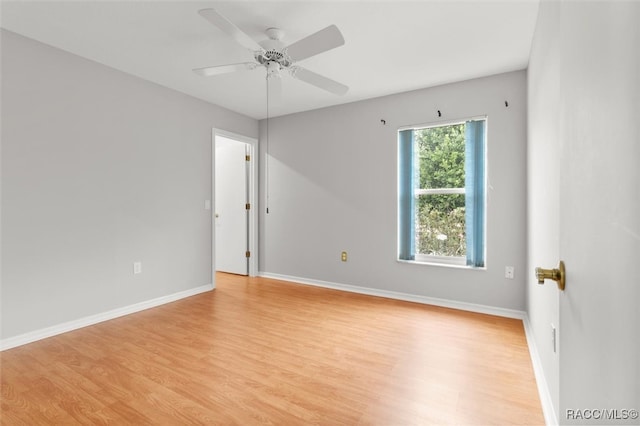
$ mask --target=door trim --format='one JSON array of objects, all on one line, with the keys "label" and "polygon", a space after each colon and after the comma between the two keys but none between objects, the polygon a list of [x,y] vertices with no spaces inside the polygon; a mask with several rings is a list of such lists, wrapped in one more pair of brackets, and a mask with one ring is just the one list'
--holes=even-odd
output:
[{"label": "door trim", "polygon": [[212,209],[210,213],[211,225],[211,264],[212,282],[215,289],[215,275],[216,271],[215,256],[215,213],[216,209],[215,202],[215,150],[216,136],[219,136],[245,143],[249,146],[249,153],[250,157],[249,166],[249,175],[248,182],[249,188],[248,195],[251,206],[248,212],[248,238],[250,255],[249,260],[248,274],[251,278],[257,276],[259,254],[257,241],[258,229],[258,211],[257,194],[258,182],[257,163],[258,139],[231,132],[217,128],[213,128],[211,140],[211,201]]}]

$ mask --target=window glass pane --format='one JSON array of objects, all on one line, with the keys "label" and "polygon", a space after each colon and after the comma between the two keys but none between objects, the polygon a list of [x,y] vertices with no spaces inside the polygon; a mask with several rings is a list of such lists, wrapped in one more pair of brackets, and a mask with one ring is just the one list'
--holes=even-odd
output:
[{"label": "window glass pane", "polygon": [[398,258],[403,260],[465,265],[473,267],[484,267],[484,244],[485,198],[484,187],[485,175],[484,152],[486,119],[474,119],[458,124],[447,124],[434,127],[410,128],[399,131],[399,182],[398,226],[399,232]]},{"label": "window glass pane", "polygon": [[421,129],[415,129],[415,143],[416,157],[419,164],[417,184],[421,189],[446,188],[465,188],[465,123],[460,124]]},{"label": "window glass pane", "polygon": [[465,257],[466,252],[465,217],[465,194],[448,194],[446,195],[418,195],[415,210],[415,224],[416,254],[439,256]]}]

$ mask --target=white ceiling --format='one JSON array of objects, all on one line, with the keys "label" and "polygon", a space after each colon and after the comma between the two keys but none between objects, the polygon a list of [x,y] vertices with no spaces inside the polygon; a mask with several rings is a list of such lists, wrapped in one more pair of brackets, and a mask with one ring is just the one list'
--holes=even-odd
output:
[{"label": "white ceiling", "polygon": [[260,120],[267,115],[265,72],[263,68],[244,72],[205,78],[194,74],[192,68],[252,61],[252,54],[197,14],[198,9],[213,7],[257,41],[265,40],[264,29],[277,26],[285,31],[284,43],[289,44],[332,24],[336,24],[346,40],[345,45],[300,62],[304,67],[349,86],[349,92],[343,96],[337,96],[287,76],[283,77],[283,94],[279,105],[270,105],[269,116],[276,116],[526,68],[538,9],[538,0],[368,1],[210,1],[202,2],[180,1],[5,1],[1,3],[0,24],[4,28],[128,73]]}]

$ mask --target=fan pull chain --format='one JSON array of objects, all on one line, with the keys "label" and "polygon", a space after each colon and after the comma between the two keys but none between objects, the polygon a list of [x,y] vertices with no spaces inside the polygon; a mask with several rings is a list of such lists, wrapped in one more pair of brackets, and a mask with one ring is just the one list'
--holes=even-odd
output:
[{"label": "fan pull chain", "polygon": [[269,201],[270,197],[269,178],[269,88],[268,73],[265,79],[266,85],[266,135],[265,158],[265,182],[266,204],[266,214],[269,214]]}]

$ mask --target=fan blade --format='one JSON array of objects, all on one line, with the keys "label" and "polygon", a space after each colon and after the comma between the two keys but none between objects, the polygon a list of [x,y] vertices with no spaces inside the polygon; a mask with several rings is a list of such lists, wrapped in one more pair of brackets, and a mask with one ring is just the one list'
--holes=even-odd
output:
[{"label": "fan blade", "polygon": [[245,63],[239,63],[226,65],[207,67],[203,68],[193,69],[193,72],[197,74],[205,77],[227,73],[238,71],[249,70],[255,69],[258,65],[257,63],[247,62]]},{"label": "fan blade", "polygon": [[259,51],[263,50],[259,44],[226,18],[220,14],[215,9],[210,8],[206,9],[202,9],[198,13],[205,19],[218,28],[232,37],[239,44],[253,51]]},{"label": "fan blade", "polygon": [[340,31],[334,24],[323,29],[294,43],[287,47],[287,52],[293,62],[299,61],[329,50],[343,45],[345,41]]},{"label": "fan blade", "polygon": [[292,73],[293,77],[327,91],[339,95],[345,95],[349,89],[347,86],[313,72],[301,67],[296,67]]}]

